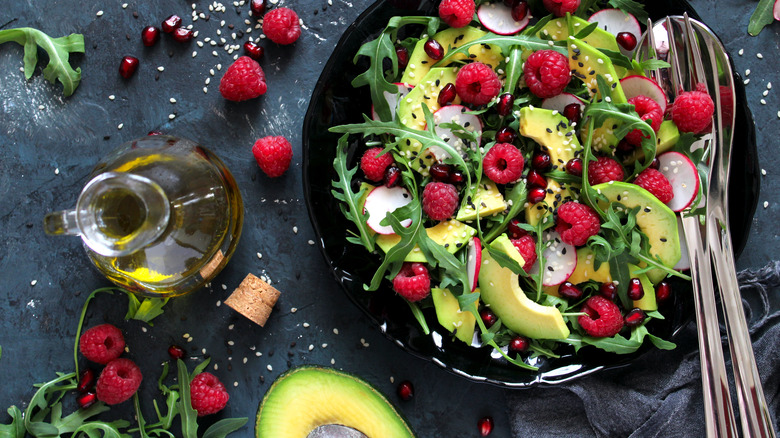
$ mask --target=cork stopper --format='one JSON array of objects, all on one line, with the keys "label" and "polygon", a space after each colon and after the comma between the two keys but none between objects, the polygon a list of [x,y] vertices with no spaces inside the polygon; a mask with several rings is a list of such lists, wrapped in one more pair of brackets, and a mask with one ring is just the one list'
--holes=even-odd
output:
[{"label": "cork stopper", "polygon": [[270,316],[273,307],[280,296],[280,292],[276,289],[256,276],[250,273],[245,278],[224,303],[262,327],[264,326]]}]

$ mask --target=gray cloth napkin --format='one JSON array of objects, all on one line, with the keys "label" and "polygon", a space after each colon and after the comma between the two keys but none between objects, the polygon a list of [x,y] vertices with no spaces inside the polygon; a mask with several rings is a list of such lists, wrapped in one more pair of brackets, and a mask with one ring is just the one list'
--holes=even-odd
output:
[{"label": "gray cloth napkin", "polygon": [[[506,392],[512,429],[514,437],[696,437],[705,436],[700,367],[695,323],[690,322],[675,340],[678,346],[675,350],[646,354],[630,367],[598,373],[563,386]],[[752,336],[754,351],[775,428],[780,427],[780,307],[772,303],[780,293],[780,261],[775,261],[758,271],[743,270],[738,276]],[[727,370],[731,371],[730,359],[727,357]],[[732,380],[732,394],[736,395]]]}]

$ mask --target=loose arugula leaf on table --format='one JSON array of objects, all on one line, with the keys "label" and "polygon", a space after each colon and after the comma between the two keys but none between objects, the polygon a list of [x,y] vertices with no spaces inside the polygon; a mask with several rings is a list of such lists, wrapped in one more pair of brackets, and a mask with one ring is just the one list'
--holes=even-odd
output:
[{"label": "loose arugula leaf on table", "polygon": [[228,418],[226,419],[222,419],[211,425],[205,432],[202,438],[224,438],[229,434],[243,427],[247,423],[248,419],[246,418]]},{"label": "loose arugula leaf on table", "polygon": [[133,293],[124,289],[120,289],[128,296],[128,310],[125,316],[125,320],[133,319],[142,321],[152,326],[151,320],[159,316],[164,312],[163,308],[170,298],[144,298],[141,300]]},{"label": "loose arugula leaf on table", "polygon": [[0,424],[0,438],[24,438],[26,433],[24,425],[23,415],[20,409],[16,406],[12,406],[6,410],[11,418],[11,424]]},{"label": "loose arugula leaf on table", "polygon": [[333,164],[339,178],[338,180],[332,182],[333,189],[331,191],[334,198],[340,201],[339,206],[342,213],[345,217],[356,225],[360,242],[369,252],[373,252],[375,243],[367,224],[368,217],[368,213],[363,212],[363,208],[360,206],[361,200],[365,194],[367,188],[362,188],[357,192],[353,192],[351,186],[351,182],[359,167],[348,168],[347,151],[348,139],[348,135],[344,134],[339,140],[337,145],[336,154]]},{"label": "loose arugula leaf on table", "polygon": [[49,62],[43,70],[44,79],[55,85],[58,79],[63,86],[63,92],[66,97],[72,95],[81,80],[81,68],[73,69],[69,62],[69,53],[84,53],[84,37],[80,34],[73,34],[57,38],[53,38],[39,30],[27,27],[23,28],[0,30],[0,44],[12,41],[24,46],[24,73],[27,80],[31,78],[38,60],[37,51],[39,46],[49,55]]},{"label": "loose arugula leaf on table", "polygon": [[774,0],[760,0],[750,19],[748,27],[748,33],[752,36],[757,36],[762,31],[764,27],[772,23],[774,20],[773,10],[774,6]]}]

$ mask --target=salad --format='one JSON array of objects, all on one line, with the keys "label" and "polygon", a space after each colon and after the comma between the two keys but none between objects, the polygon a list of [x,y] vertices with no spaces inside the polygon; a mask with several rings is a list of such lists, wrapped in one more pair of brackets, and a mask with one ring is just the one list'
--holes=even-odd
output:
[{"label": "salad", "polygon": [[[494,355],[522,368],[536,370],[541,358],[557,358],[564,351],[597,348],[611,353],[630,354],[648,342],[663,350],[676,345],[651,333],[652,320],[663,319],[671,292],[670,277],[689,281],[687,252],[678,230],[680,214],[699,214],[707,149],[696,146],[711,128],[714,104],[704,89],[683,93],[672,103],[646,71],[670,66],[660,58],[643,59],[634,55],[646,16],[641,5],[631,0],[609,1],[615,8],[602,9],[600,3],[545,0],[544,5],[515,1],[443,0],[437,17],[392,17],[377,38],[362,45],[354,60],[368,59],[367,69],[351,83],[366,90],[364,122],[331,127],[329,131],[343,134],[336,147],[332,193],[351,225],[348,241],[382,257],[366,291],[389,286],[404,299],[426,335],[435,323],[451,332],[453,338],[475,348],[494,347]],[[359,162],[351,162],[350,137],[360,139]],[[669,49],[657,34],[659,58]]]}]

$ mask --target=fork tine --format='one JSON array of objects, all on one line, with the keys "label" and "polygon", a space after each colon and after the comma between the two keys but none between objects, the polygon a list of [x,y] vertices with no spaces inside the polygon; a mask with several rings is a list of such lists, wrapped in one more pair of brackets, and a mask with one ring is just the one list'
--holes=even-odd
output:
[{"label": "fork tine", "polygon": [[669,45],[669,61],[671,65],[671,71],[670,80],[672,85],[674,96],[678,95],[683,91],[684,91],[683,78],[681,70],[684,52],[682,54],[677,40],[677,36],[675,30],[675,24],[671,17],[667,15],[665,22]]},{"label": "fork tine", "polygon": [[[652,58],[658,59],[658,55],[657,51],[656,42],[654,34],[654,28],[652,20],[653,19],[647,18],[646,42],[648,45],[648,55]],[[649,76],[659,84],[661,83],[661,72],[659,68],[648,70]]]},{"label": "fork tine", "polygon": [[[709,93],[706,77],[708,77],[704,68],[697,36],[693,28],[690,18],[686,12],[683,17],[683,32],[685,39],[686,52],[692,68],[689,72],[691,80],[691,88]],[[698,89],[702,87],[705,89]]]}]

